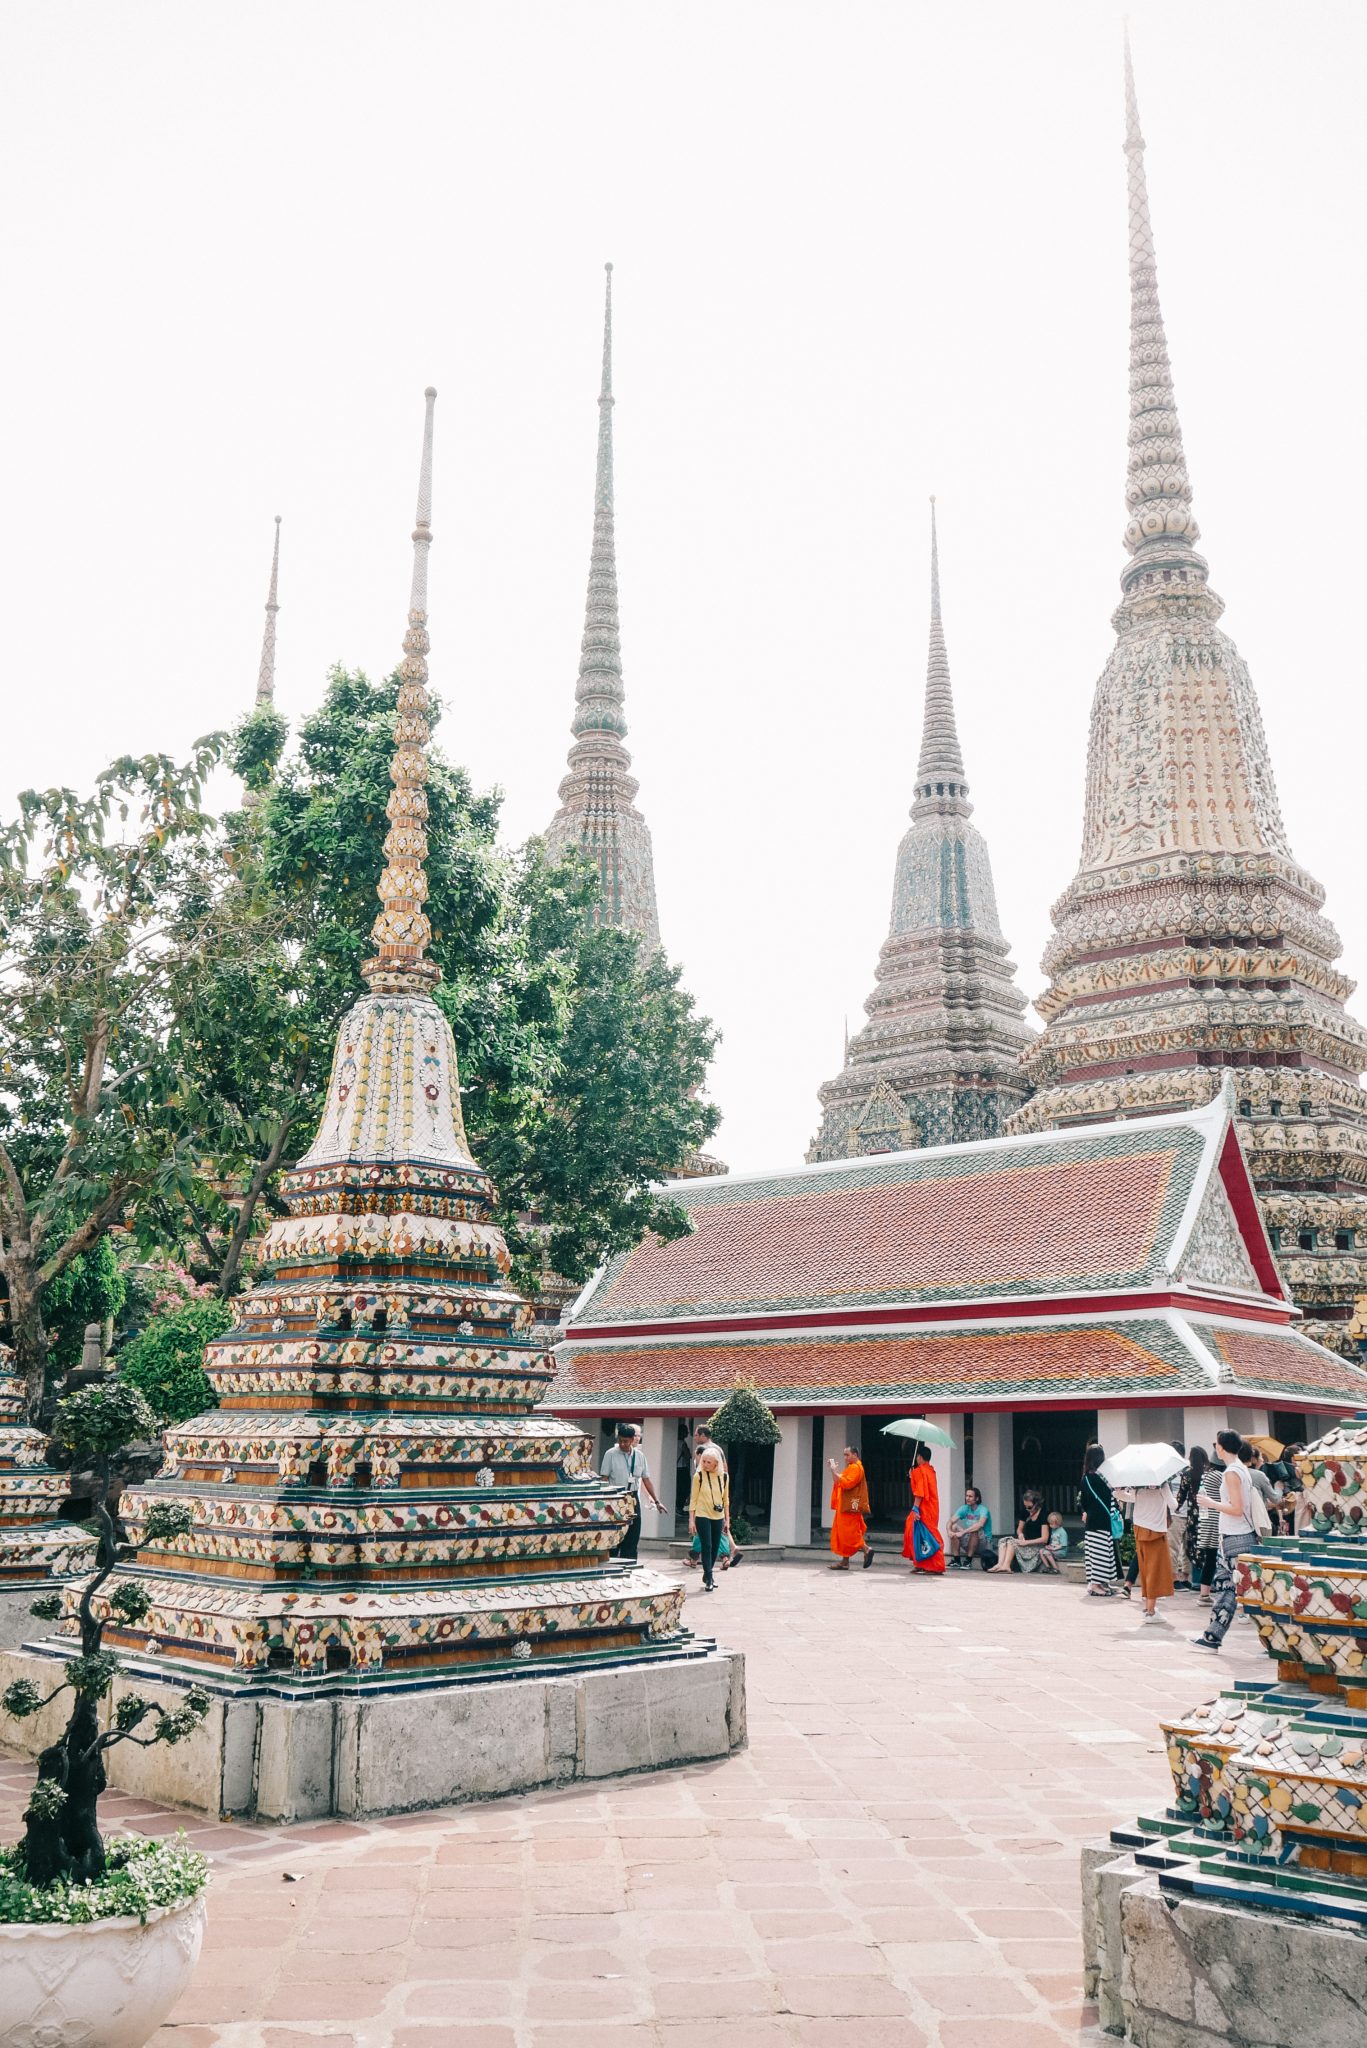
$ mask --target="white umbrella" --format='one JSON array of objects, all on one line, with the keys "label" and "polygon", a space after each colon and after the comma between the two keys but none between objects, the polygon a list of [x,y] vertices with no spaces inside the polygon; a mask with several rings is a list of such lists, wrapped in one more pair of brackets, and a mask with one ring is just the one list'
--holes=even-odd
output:
[{"label": "white umbrella", "polygon": [[1101,1474],[1113,1487],[1124,1488],[1161,1487],[1186,1468],[1187,1458],[1164,1442],[1130,1443],[1106,1459],[1100,1467]]}]

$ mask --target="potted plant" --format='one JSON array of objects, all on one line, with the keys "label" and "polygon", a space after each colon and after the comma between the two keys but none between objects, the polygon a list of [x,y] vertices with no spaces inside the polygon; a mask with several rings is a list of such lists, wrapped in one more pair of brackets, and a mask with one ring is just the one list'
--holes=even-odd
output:
[{"label": "potted plant", "polygon": [[[99,1831],[97,1805],[106,1781],[105,1754],[118,1743],[177,1744],[198,1729],[209,1707],[208,1693],[191,1687],[173,1711],[128,1689],[114,1693],[121,1660],[102,1645],[107,1621],[143,1619],[151,1603],[140,1585],[125,1582],[103,1600],[100,1592],[115,1567],[133,1555],[134,1546],[121,1541],[110,1498],[120,1455],[129,1443],[154,1434],[156,1422],[141,1391],[112,1378],[70,1394],[58,1404],[52,1429],[56,1443],[95,1474],[96,1566],[86,1583],[35,1601],[31,1612],[44,1621],[75,1614],[80,1652],[53,1668],[57,1682],[47,1692],[25,1677],[0,1694],[3,1711],[20,1720],[40,1714],[62,1695],[71,1696],[65,1726],[40,1753],[21,1842],[0,1850],[0,2003],[6,2048],[40,2048],[71,2042],[107,2048],[143,2048],[178,1999],[195,1967],[202,1941],[207,1860],[183,1841],[124,1836],[106,1844]],[[187,1507],[158,1504],[148,1516],[147,1536],[163,1540],[188,1532],[192,1520]]]}]

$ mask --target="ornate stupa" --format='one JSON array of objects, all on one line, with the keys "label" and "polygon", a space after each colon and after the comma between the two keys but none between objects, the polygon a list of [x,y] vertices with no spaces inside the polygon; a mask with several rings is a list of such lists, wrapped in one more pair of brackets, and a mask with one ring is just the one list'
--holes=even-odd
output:
[{"label": "ornate stupa", "polygon": [[[1340,1920],[1367,1933],[1367,1510],[1367,1414],[1314,1442],[1296,1461],[1310,1518],[1299,1537],[1268,1537],[1236,1564],[1236,1593],[1277,1669],[1266,1683],[1243,1681],[1163,1725],[1175,1794],[1173,1807],[1112,1835],[1113,1847],[1137,1852],[1136,1877],[1153,1870],[1171,1905],[1189,1899],[1278,1915],[1267,1932],[1274,1972],[1296,1930],[1288,1924],[1296,1915],[1317,1926]],[[1266,2039],[1318,2038],[1313,2025],[1301,2036],[1300,1970],[1283,1967],[1289,2009],[1261,2013]],[[1217,1961],[1211,1980],[1223,1996],[1232,1981]],[[1361,1959],[1350,2007],[1360,2027]],[[1214,1949],[1207,1935],[1198,1966],[1209,1972]],[[1116,1982],[1120,1956],[1107,1954],[1104,1972]],[[1124,1920],[1112,1915],[1108,1949]],[[1212,2016],[1208,2038],[1225,2040]]]},{"label": "ornate stupa", "polygon": [[77,1524],[57,1518],[70,1484],[67,1475],[46,1466],[44,1434],[28,1425],[25,1377],[14,1369],[14,1354],[8,1346],[0,1345],[0,1591],[30,1587],[51,1579],[72,1576],[94,1564],[95,1541]]},{"label": "ornate stupa", "polygon": [[429,390],[414,545],[413,587],[401,668],[383,874],[364,993],[341,1022],[322,1123],[310,1151],[285,1178],[286,1216],[272,1224],[263,1248],[263,1279],[238,1302],[235,1324],[205,1355],[220,1408],[168,1431],[163,1473],[123,1496],[122,1512],[136,1541],[153,1500],[188,1502],[194,1523],[188,1535],[145,1549],[128,1569],[151,1598],[140,1625],[110,1627],[108,1638],[167,1664],[259,1681],[276,1672],[313,1680],[344,1672],[379,1681],[551,1660],[622,1659],[683,1644],[680,1586],[610,1558],[627,1513],[626,1497],[591,1476],[588,1439],[575,1427],[533,1410],[553,1378],[553,1362],[531,1338],[532,1311],[507,1285],[510,1260],[493,1212],[493,1188],[466,1145],[452,1031],[431,993],[441,971],[426,955],[427,567],[434,393]]},{"label": "ornate stupa", "polygon": [[265,612],[262,646],[255,697],[256,707],[273,706],[275,689],[276,621],[279,608],[278,587],[281,516],[276,514],[273,549]]},{"label": "ornate stupa", "polygon": [[1029,1092],[1019,1061],[1032,1036],[999,921],[987,844],[974,825],[956,719],[941,611],[937,531],[931,500],[931,612],[922,740],[909,828],[898,849],[889,932],[880,954],[875,989],[865,1006],[869,1022],[847,1043],[843,1071],[821,1088],[822,1124],[806,1158],[810,1162],[996,1137]]},{"label": "ornate stupa", "polygon": [[1024,1059],[1035,1093],[1012,1124],[1019,1132],[1142,1111],[1171,1111],[1208,1100],[1232,1069],[1241,1116],[1240,1131],[1282,1267],[1312,1335],[1340,1349],[1367,1273],[1367,1101],[1358,1079],[1367,1059],[1367,1034],[1343,1007],[1354,986],[1336,967],[1341,941],[1323,914],[1324,889],[1294,858],[1281,814],[1253,681],[1221,620],[1201,554],[1159,300],[1139,115],[1127,45],[1126,86],[1131,323],[1129,448],[1121,603],[1113,618],[1118,640],[1096,688],[1091,723],[1080,871],[1053,909],[1054,932],[1043,962],[1051,983],[1038,1005],[1047,1025]]},{"label": "ornate stupa", "polygon": [[611,263],[607,267],[592,547],[584,627],[567,772],[559,787],[560,806],[544,834],[553,858],[579,847],[598,864],[600,875],[599,919],[638,932],[649,946],[660,943],[652,847],[648,824],[634,803],[640,785],[631,773],[631,757],[623,742],[626,731],[619,622],[614,528]]}]

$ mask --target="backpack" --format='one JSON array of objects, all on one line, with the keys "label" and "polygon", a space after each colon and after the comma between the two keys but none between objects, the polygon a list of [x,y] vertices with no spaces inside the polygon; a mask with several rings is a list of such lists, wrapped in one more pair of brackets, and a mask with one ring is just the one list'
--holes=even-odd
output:
[{"label": "backpack", "polygon": [[1253,1483],[1250,1472],[1245,1468],[1242,1475],[1247,1497],[1247,1513],[1254,1535],[1260,1538],[1271,1533],[1272,1525],[1268,1509],[1263,1495]]}]

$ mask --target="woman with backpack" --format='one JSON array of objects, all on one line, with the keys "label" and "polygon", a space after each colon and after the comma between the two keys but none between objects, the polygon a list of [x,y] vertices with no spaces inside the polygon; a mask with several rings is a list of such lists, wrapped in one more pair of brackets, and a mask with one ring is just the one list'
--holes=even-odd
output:
[{"label": "woman with backpack", "polygon": [[1123,1530],[1123,1520],[1112,1488],[1099,1469],[1107,1454],[1101,1444],[1091,1444],[1085,1454],[1080,1493],[1080,1504],[1084,1526],[1084,1560],[1088,1594],[1092,1597],[1113,1597],[1117,1589],[1117,1562],[1116,1545]]}]

